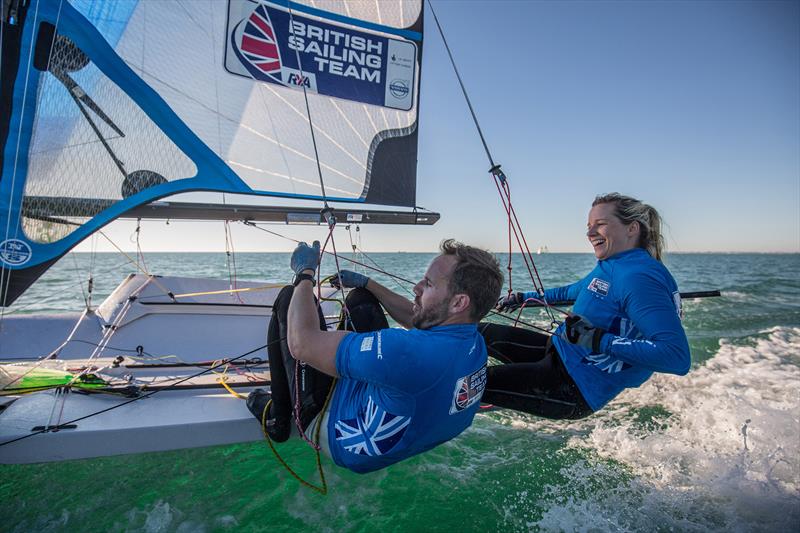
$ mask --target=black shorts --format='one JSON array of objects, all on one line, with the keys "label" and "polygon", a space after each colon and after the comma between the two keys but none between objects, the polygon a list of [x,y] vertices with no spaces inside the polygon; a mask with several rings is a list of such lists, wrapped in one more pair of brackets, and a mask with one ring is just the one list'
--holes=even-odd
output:
[{"label": "black shorts", "polygon": [[478,328],[485,340],[489,355],[504,364],[488,366],[486,389],[482,398],[483,402],[552,419],[578,419],[588,416],[593,412],[564,366],[560,356],[547,335],[526,329],[491,323],[481,323]]}]

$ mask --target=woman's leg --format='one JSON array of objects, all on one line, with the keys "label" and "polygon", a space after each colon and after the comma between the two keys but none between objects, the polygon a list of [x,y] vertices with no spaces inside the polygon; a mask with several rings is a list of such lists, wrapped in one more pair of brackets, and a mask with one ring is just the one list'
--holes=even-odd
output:
[{"label": "woman's leg", "polygon": [[549,336],[531,330],[493,323],[481,322],[478,328],[485,340],[489,355],[505,363],[524,363],[540,361],[545,355]]},{"label": "woman's leg", "polygon": [[487,370],[487,385],[482,398],[483,402],[552,419],[575,419],[587,416],[592,412],[576,385],[567,372],[556,349],[548,341],[548,336],[530,330],[497,324],[481,323],[479,328],[486,342],[489,355],[505,363],[501,365],[489,366]]}]

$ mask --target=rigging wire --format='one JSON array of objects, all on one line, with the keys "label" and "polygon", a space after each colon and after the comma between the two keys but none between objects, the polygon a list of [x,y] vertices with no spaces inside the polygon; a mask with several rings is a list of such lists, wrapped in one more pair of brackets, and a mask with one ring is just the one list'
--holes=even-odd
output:
[{"label": "rigging wire", "polygon": [[[340,259],[360,266],[364,268],[384,275],[394,280],[400,281],[413,286],[417,283],[376,266],[372,266],[354,259],[349,258],[345,256],[340,256]],[[299,242],[297,240],[279,233],[262,227],[250,221],[243,221],[244,224],[278,237],[295,242]],[[550,335],[551,331],[531,323],[518,319],[514,322],[519,324],[535,329],[544,333]],[[512,316],[492,310],[489,313],[490,315],[509,320],[515,320]]]},{"label": "rigging wire", "polygon": [[[324,206],[327,210],[328,205],[321,165],[317,145],[315,133],[309,104],[308,93],[305,84],[301,83],[303,93],[307,116],[314,153],[314,157],[318,173],[322,198]],[[301,79],[305,79],[305,74],[299,53],[299,49],[295,48],[295,55]],[[290,26],[294,24],[293,9],[289,3],[289,10]]]},{"label": "rigging wire", "polygon": [[[510,188],[507,180],[499,166],[492,169],[492,174],[504,208],[508,216],[509,232],[509,258],[507,268],[509,272],[509,285],[508,294],[512,294],[512,253],[511,236],[512,230],[515,237],[535,290],[539,294],[543,296],[545,290],[529,248],[525,239],[524,234],[511,204]],[[558,322],[550,309],[545,299],[544,309],[551,321],[551,327],[556,326]],[[512,214],[514,222],[512,224]]]},{"label": "rigging wire", "polygon": [[[34,300],[24,306],[12,308],[14,309],[5,313],[6,316],[12,315],[23,311],[37,305],[42,305],[60,297],[69,290],[83,282],[79,281],[66,287],[65,287],[58,292],[52,293],[46,297]],[[117,270],[123,266],[129,264],[128,259],[126,261],[101,272],[100,274],[106,274]]]},{"label": "rigging wire", "polygon": [[[106,413],[137,401],[154,396],[160,392],[176,388],[177,386],[190,380],[214,371],[216,367],[210,367],[194,374],[188,376],[177,381],[173,384],[162,389],[152,390],[139,396],[130,399],[101,410],[90,413],[45,429],[37,430],[22,436],[6,441],[0,443],[0,447],[24,440],[39,434],[57,430],[83,420]],[[286,339],[281,338],[232,358],[228,359],[226,364],[241,359],[266,348],[274,343],[281,342]]]},{"label": "rigging wire", "polygon": [[495,164],[484,136],[468,94],[453,56],[441,25],[432,4],[431,0],[428,0],[428,5],[433,17],[449,57],[450,61],[458,80],[461,89],[467,104],[487,156],[492,167],[496,166]]},{"label": "rigging wire", "polygon": [[[508,294],[512,293],[512,252],[511,233],[514,233],[527,267],[536,292],[542,294],[544,289],[518,219],[511,203],[510,192],[510,187],[500,165],[494,161],[463,81],[443,30],[435,11],[431,0],[427,0],[429,7],[446,50],[476,128],[490,164],[490,171],[497,185],[508,219],[509,237],[509,255],[507,268],[509,275],[509,285]],[[556,324],[555,317],[549,309],[549,305],[545,301],[545,308],[551,319],[551,326]],[[502,191],[499,182],[503,184]],[[527,265],[529,259],[531,264]]]},{"label": "rigging wire", "polygon": [[80,276],[80,271],[74,251],[69,253],[73,261],[74,265],[74,270],[78,278],[78,283],[80,286],[84,301],[85,305],[85,309],[90,309],[90,303],[89,298],[85,289],[84,290],[83,282]]},{"label": "rigging wire", "polygon": [[[339,259],[358,265],[385,275],[394,279],[413,285],[417,283],[398,275],[393,274],[385,270],[371,266],[357,260],[344,256],[340,256]],[[260,226],[255,223],[248,221],[243,221],[244,224],[278,237],[297,243],[301,242],[300,241]],[[326,254],[333,255],[333,253],[322,250],[321,253]]]},{"label": "rigging wire", "polygon": [[[145,282],[136,289],[126,298],[121,310],[118,311],[111,324],[106,325],[101,339],[99,345],[95,348],[86,361],[90,362],[100,357],[101,355],[127,315],[138,296],[156,277],[150,276]],[[70,384],[72,384],[82,376],[90,372],[87,366],[83,371],[77,374]]]},{"label": "rigging wire", "polygon": [[[350,240],[353,251],[359,257],[361,257],[367,260],[375,266],[377,271],[384,271],[384,269],[371,257],[365,252],[361,246],[360,228],[356,225],[357,239],[357,244],[353,244],[352,234],[350,234]],[[407,287],[399,283],[395,277],[391,277],[393,283],[400,289],[412,295],[413,295],[413,290],[408,289]],[[349,225],[345,227],[350,232],[350,227]],[[407,282],[413,285],[414,283],[410,281]]]},{"label": "rigging wire", "polygon": [[117,251],[128,259],[128,261],[144,274],[150,278],[154,284],[164,291],[164,294],[174,300],[175,298],[174,294],[162,284],[158,280],[157,278],[145,269],[140,266],[138,262],[134,260],[125,252],[111,239],[101,230],[96,231],[105,238]]},{"label": "rigging wire", "polygon": [[91,237],[90,258],[88,285],[89,301],[90,307],[93,294],[94,284],[94,277],[93,275],[95,266],[97,250],[97,235],[93,233]]},{"label": "rigging wire", "polygon": [[229,280],[229,288],[240,304],[245,304],[238,291],[232,292],[238,288],[234,243],[233,245],[233,238],[230,226],[230,221],[226,220],[224,221],[225,239],[225,248]]},{"label": "rigging wire", "polygon": [[[142,251],[140,243],[141,223],[141,218],[137,218],[136,227],[131,237],[131,242],[135,242],[136,248],[136,256],[137,268],[139,268],[145,272],[149,270],[146,264],[143,252]],[[141,261],[142,268],[139,267],[139,262]]]}]

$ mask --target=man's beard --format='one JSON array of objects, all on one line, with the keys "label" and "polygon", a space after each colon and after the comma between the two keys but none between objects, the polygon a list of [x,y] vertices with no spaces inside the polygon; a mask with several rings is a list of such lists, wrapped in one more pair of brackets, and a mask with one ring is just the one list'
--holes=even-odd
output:
[{"label": "man's beard", "polygon": [[428,329],[436,326],[445,321],[448,317],[449,298],[444,300],[437,305],[427,309],[423,308],[421,305],[417,304],[417,310],[412,317],[412,325],[418,329]]}]

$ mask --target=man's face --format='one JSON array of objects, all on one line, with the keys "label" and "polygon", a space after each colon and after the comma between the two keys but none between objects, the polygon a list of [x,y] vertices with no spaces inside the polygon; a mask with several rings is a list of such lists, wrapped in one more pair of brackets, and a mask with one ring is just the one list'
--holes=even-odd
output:
[{"label": "man's face", "polygon": [[428,329],[444,322],[449,316],[449,306],[451,299],[449,288],[449,282],[457,260],[455,256],[449,255],[440,255],[431,262],[423,279],[415,285],[414,290],[415,295],[412,320],[413,327],[420,329]]}]

